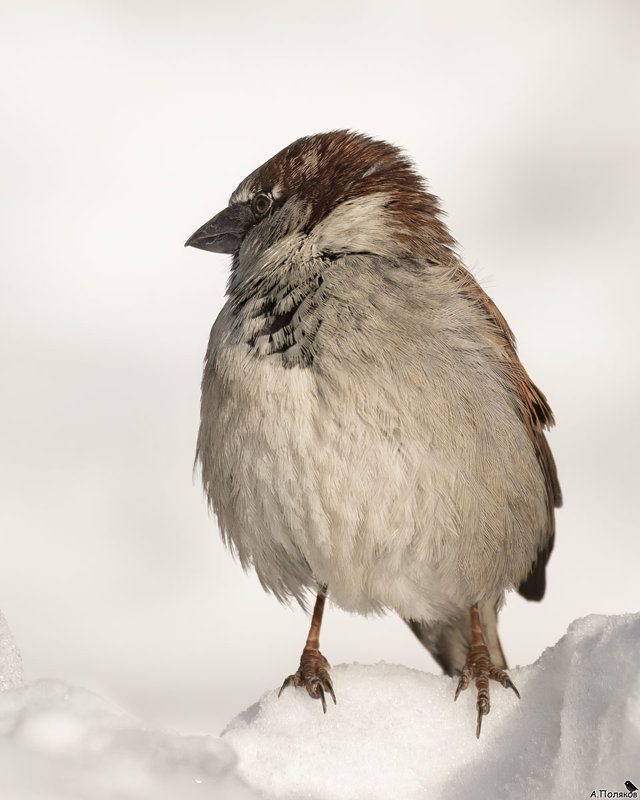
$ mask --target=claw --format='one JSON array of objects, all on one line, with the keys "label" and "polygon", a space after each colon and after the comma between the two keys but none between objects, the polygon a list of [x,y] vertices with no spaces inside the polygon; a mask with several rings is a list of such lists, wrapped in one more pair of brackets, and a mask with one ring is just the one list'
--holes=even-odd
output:
[{"label": "claw", "polygon": [[477,717],[476,738],[480,737],[481,728],[483,716],[488,715],[490,711],[490,703],[488,694],[481,693],[478,697],[477,702]]},{"label": "claw", "polygon": [[290,675],[284,680],[278,694],[278,699],[286,687],[293,685],[295,685],[295,681],[296,675]]},{"label": "claw", "polygon": [[318,683],[316,691],[321,701],[323,712],[326,714],[327,707],[325,697],[324,691],[322,685]]},{"label": "claw", "polygon": [[467,688],[469,684],[470,674],[469,670],[466,666],[462,672],[456,689],[454,697],[454,701],[456,701],[461,692]]},{"label": "claw", "polygon": [[518,690],[511,680],[509,678],[506,683],[502,684],[507,688],[511,688],[519,699],[520,699],[520,695]]},{"label": "claw", "polygon": [[331,697],[335,706],[337,703],[335,693],[332,684],[331,680],[327,677],[325,681],[325,689],[327,690]]}]

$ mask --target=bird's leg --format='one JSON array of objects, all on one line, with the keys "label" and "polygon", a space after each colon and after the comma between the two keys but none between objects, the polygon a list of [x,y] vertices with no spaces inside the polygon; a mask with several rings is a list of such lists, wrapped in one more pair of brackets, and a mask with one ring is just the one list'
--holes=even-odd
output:
[{"label": "bird's leg", "polygon": [[499,681],[505,688],[511,688],[519,698],[519,693],[509,677],[503,670],[493,665],[484,638],[477,604],[470,606],[470,619],[471,637],[469,650],[465,667],[462,671],[455,694],[454,700],[458,699],[459,693],[467,688],[471,679],[475,679],[477,694],[477,720],[476,735],[479,739],[483,716],[488,714],[490,710],[489,687],[489,679]]},{"label": "bird's leg", "polygon": [[313,613],[309,632],[297,672],[287,677],[283,683],[278,697],[287,686],[303,686],[312,698],[321,700],[323,712],[326,713],[325,691],[329,693],[335,705],[336,699],[329,673],[330,664],[319,650],[319,637],[326,595],[326,586],[318,593]]}]

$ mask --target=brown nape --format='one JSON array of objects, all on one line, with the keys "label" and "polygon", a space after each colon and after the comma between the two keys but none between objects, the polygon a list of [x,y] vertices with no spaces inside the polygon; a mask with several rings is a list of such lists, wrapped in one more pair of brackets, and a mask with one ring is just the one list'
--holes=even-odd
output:
[{"label": "brown nape", "polygon": [[281,687],[278,696],[280,696],[285,688],[289,686],[304,687],[312,698],[321,700],[323,712],[326,713],[326,705],[325,692],[329,693],[335,705],[336,699],[332,683],[329,674],[330,665],[319,649],[319,638],[326,595],[326,586],[318,593],[313,613],[309,633],[302,654],[298,670],[286,678]]},{"label": "brown nape", "polygon": [[481,730],[482,718],[490,712],[489,680],[495,680],[499,682],[506,688],[511,688],[519,698],[520,694],[505,671],[492,664],[484,638],[477,603],[470,607],[471,640],[466,664],[461,674],[455,693],[454,700],[458,699],[459,693],[467,688],[471,679],[475,680],[477,692],[477,716],[476,737],[479,738]]}]

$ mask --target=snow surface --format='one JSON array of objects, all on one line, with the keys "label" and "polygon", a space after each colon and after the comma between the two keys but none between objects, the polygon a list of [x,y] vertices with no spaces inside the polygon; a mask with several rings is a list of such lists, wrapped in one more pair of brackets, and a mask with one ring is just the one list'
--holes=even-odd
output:
[{"label": "snow surface", "polygon": [[43,681],[21,686],[22,665],[19,651],[2,615],[0,615],[0,689],[0,748],[0,799],[8,800],[169,800],[213,797],[217,800],[251,800],[259,796],[244,785],[235,772],[236,757],[231,748],[217,737],[190,737],[148,729],[131,715],[87,690],[71,687],[56,681]]},{"label": "snow surface", "polygon": [[288,689],[279,697],[274,689],[231,723],[222,738],[239,753],[239,774],[268,797],[281,800],[305,797],[319,800],[413,798],[587,798],[593,790],[625,791],[624,780],[640,785],[640,614],[612,617],[592,616],[576,621],[556,646],[547,649],[535,664],[510,671],[522,699],[492,683],[492,709],[484,720],[480,741],[475,738],[475,693],[471,687],[453,703],[456,680],[386,664],[337,666],[332,673],[338,704],[329,703],[326,716],[303,690]]},{"label": "snow surface", "polygon": [[190,737],[147,729],[136,719],[112,704],[85,690],[54,681],[40,681],[30,685],[0,693],[0,797],[9,800],[150,800],[167,800],[216,797],[222,800],[250,800],[259,796],[244,786],[234,771],[235,757],[231,748],[216,737]]},{"label": "snow surface", "polygon": [[22,661],[20,652],[14,638],[1,611],[0,613],[0,691],[17,687],[21,685],[23,677],[22,670]]},{"label": "snow surface", "polygon": [[587,798],[594,791],[625,792],[624,780],[640,785],[640,614],[615,617],[593,616],[576,621],[562,639],[531,666],[511,670],[523,700],[497,685],[492,686],[492,711],[484,721],[480,741],[475,738],[475,693],[469,689],[453,704],[455,680],[394,665],[338,665],[332,672],[339,703],[323,715],[319,705],[302,690],[288,688],[278,700],[276,688],[232,721],[222,737],[186,736],[149,729],[118,707],[85,690],[49,680],[20,686],[20,656],[4,621],[0,618],[0,680],[6,688],[0,694],[0,798],[12,800],[159,800],[200,798],[230,800],[306,798],[328,800],[440,798]]}]

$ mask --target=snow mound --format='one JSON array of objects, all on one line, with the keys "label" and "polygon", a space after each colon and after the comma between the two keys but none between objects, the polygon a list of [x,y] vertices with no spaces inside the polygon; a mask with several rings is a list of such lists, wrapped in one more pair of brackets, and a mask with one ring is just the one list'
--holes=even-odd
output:
[{"label": "snow mound", "polygon": [[592,616],[575,621],[558,644],[546,650],[535,664],[510,671],[523,699],[492,682],[492,711],[484,721],[480,741],[475,738],[475,691],[472,686],[453,703],[456,680],[382,663],[376,666],[340,665],[332,673],[338,701],[323,716],[319,702],[311,700],[302,689],[287,689],[278,700],[276,689],[265,694],[261,700],[231,722],[222,738],[238,752],[238,772],[247,782],[273,800],[293,800],[303,797],[315,800],[357,800],[471,797],[502,798],[598,797],[601,790],[624,793],[626,779],[640,786],[640,614],[615,617]]},{"label": "snow mound", "polygon": [[15,800],[168,800],[214,797],[218,800],[250,800],[259,796],[243,784],[235,774],[235,756],[230,747],[215,737],[191,737],[145,729],[135,718],[90,692],[52,681],[41,681],[30,685],[0,693],[0,797]]},{"label": "snow mound", "polygon": [[[475,692],[470,688],[453,704],[456,680],[391,665],[341,665],[332,672],[339,705],[329,704],[327,714],[300,689],[287,689],[280,699],[274,689],[232,722],[223,737],[185,736],[148,729],[125,711],[85,690],[49,680],[0,691],[0,797],[15,800],[185,800],[192,798],[247,800],[261,796],[270,800],[357,800],[470,797],[483,798],[625,797],[625,780],[640,786],[640,618],[639,614],[616,617],[593,616],[574,622],[565,636],[533,665],[511,671],[523,699],[493,684],[491,714],[484,720],[481,740],[475,738]],[[20,682],[20,657],[4,622],[0,619],[0,677],[6,687]]]},{"label": "snow mound", "polygon": [[22,660],[19,650],[12,634],[2,613],[0,611],[0,691],[17,687],[22,684]]}]

